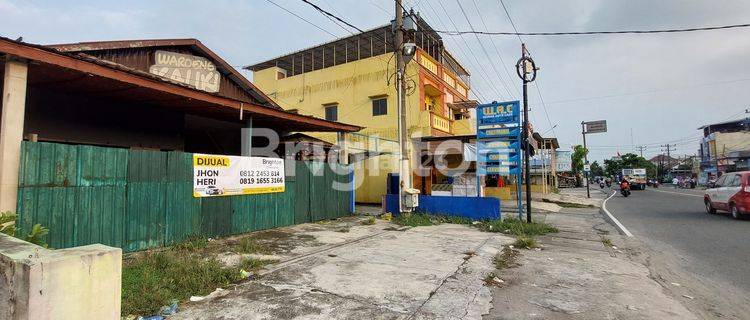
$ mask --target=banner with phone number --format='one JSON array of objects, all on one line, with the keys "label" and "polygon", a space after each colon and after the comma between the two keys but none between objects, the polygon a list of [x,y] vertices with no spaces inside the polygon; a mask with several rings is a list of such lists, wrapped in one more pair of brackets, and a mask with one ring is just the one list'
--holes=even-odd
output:
[{"label": "banner with phone number", "polygon": [[284,192],[285,188],[284,159],[275,158],[251,157],[200,154],[193,154],[194,184],[193,197],[207,197],[254,194]]}]

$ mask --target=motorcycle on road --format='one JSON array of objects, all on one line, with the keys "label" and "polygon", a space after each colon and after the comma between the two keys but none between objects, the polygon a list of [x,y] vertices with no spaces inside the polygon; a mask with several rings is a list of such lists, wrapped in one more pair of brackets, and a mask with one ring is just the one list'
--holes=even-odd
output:
[{"label": "motorcycle on road", "polygon": [[620,186],[620,192],[624,197],[628,197],[629,196],[631,192],[629,184],[627,181],[623,181]]}]

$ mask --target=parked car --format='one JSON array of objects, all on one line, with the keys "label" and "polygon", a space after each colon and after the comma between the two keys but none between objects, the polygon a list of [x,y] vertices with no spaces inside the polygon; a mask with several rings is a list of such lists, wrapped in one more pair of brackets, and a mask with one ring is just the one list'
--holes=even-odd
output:
[{"label": "parked car", "polygon": [[704,196],[704,201],[707,213],[714,214],[718,210],[726,211],[730,212],[733,218],[738,219],[744,214],[750,214],[750,171],[737,172],[727,173],[721,176],[716,182],[713,187],[706,190]]}]

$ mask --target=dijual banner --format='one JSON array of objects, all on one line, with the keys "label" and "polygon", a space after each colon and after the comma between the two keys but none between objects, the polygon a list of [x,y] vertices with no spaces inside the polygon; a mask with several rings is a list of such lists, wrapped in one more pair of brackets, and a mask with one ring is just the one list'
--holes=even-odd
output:
[{"label": "dijual banner", "polygon": [[284,159],[275,158],[252,157],[199,154],[193,154],[194,180],[193,197],[206,197],[253,194],[284,192],[285,188]]}]

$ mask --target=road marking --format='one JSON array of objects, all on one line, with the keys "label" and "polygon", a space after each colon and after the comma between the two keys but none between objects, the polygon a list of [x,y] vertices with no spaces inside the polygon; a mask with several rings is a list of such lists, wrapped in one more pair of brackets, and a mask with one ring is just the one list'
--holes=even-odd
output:
[{"label": "road marking", "polygon": [[699,197],[703,198],[704,196],[705,195],[700,195],[684,193],[677,192],[665,191],[650,189],[650,191],[665,193],[680,195],[688,196]]},{"label": "road marking", "polygon": [[613,191],[613,192],[608,198],[603,201],[602,206],[602,210],[607,216],[615,225],[620,231],[628,237],[633,237],[633,234],[612,215],[606,207],[606,204],[608,200],[612,198],[616,193],[617,195],[617,191]]}]

